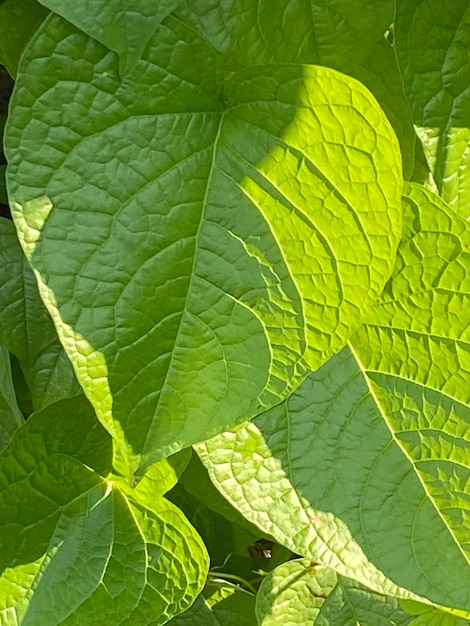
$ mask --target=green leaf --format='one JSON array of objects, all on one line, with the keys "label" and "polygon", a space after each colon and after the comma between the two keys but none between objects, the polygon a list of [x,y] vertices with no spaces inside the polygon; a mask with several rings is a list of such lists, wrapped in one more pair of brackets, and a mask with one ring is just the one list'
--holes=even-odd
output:
[{"label": "green leaf", "polygon": [[27,44],[49,12],[34,0],[5,0],[0,6],[0,64],[5,66],[12,77],[16,77],[19,62],[21,55]]},{"label": "green leaf", "polygon": [[8,201],[6,187],[6,178],[5,180],[6,172],[6,165],[0,165],[0,203],[4,204],[8,204]]},{"label": "green leaf", "polygon": [[[27,256],[40,277],[40,290],[88,397],[119,447],[126,474],[259,413],[299,384],[307,366],[315,368],[344,344],[380,292],[392,268],[400,227],[401,164],[397,142],[379,106],[361,84],[330,69],[282,62],[224,74],[219,53],[181,21],[169,17],[152,38],[132,76],[121,82],[114,56],[58,17],[48,20],[23,59],[7,127],[8,179],[14,217]],[[19,147],[27,143],[31,147],[26,158]]]},{"label": "green leaf", "polygon": [[433,0],[431,9],[429,2],[422,0],[398,0],[395,22],[395,38],[397,54],[402,71],[405,89],[412,109],[413,119],[423,144],[427,160],[441,195],[448,204],[466,218],[470,216],[470,185],[468,173],[470,169],[470,158],[468,147],[470,140],[470,73],[466,50],[470,47],[470,8],[467,0],[457,0],[451,3],[441,0]]},{"label": "green leaf", "polygon": [[[391,123],[400,142],[405,174],[408,178],[413,171],[415,137],[410,109],[403,90],[403,83],[394,52],[384,35],[393,20],[393,0],[357,0],[353,3],[349,0],[301,0],[288,5],[267,0],[246,0],[242,2],[230,0],[186,0],[176,11],[222,53],[222,61],[228,71],[263,63],[281,62],[287,59],[306,64],[318,64],[338,70],[360,80],[372,93],[379,102]],[[228,37],[227,32],[229,24],[233,34]]]},{"label": "green leaf", "polygon": [[0,345],[0,450],[2,450],[9,442],[16,429],[24,423],[23,417],[17,403],[11,370],[10,359],[9,354],[7,349]]},{"label": "green leaf", "polygon": [[[257,529],[253,533],[246,529],[244,525],[237,524],[209,508],[178,483],[167,496],[181,509],[203,539],[209,553],[212,567],[222,568],[223,572],[227,572],[231,574],[237,574],[227,562],[232,554],[238,553],[248,558],[248,546],[262,537],[262,532]],[[254,564],[250,562],[251,570]]]},{"label": "green leaf", "polygon": [[285,626],[307,626],[314,623],[327,596],[335,586],[337,577],[333,570],[316,566],[310,559],[297,559],[285,563],[279,566],[264,579],[259,589],[256,599],[256,614],[259,626],[275,626],[281,623]]},{"label": "green leaf", "polygon": [[175,9],[181,0],[94,0],[90,2],[86,0],[77,0],[72,3],[65,3],[61,0],[39,0],[43,5],[64,18],[91,37],[119,55],[119,72],[124,76],[130,73],[138,63],[148,42],[164,18]]},{"label": "green leaf", "polygon": [[0,530],[5,543],[0,559],[0,621],[7,626],[14,624],[25,626],[102,624],[106,626],[144,624],[163,624],[174,615],[188,608],[203,586],[207,569],[207,556],[200,539],[178,509],[168,501],[157,497],[147,507],[132,502],[111,483],[106,481],[86,465],[102,464],[103,434],[109,451],[106,455],[110,460],[109,437],[101,427],[89,429],[89,412],[76,405],[81,400],[63,400],[61,408],[79,409],[66,415],[50,408],[30,417],[26,424],[16,432],[10,444],[0,456]]},{"label": "green leaf", "polygon": [[315,622],[315,626],[355,626],[359,624],[379,626],[407,626],[415,623],[412,617],[402,609],[398,600],[374,593],[353,580],[338,576],[338,584],[323,604]]},{"label": "green leaf", "polygon": [[349,58],[361,59],[371,44],[380,41],[393,20],[394,5],[392,0],[357,0],[353,3],[347,0],[300,0],[292,4],[288,4],[266,0],[182,0],[175,13],[179,18],[188,23],[220,53],[225,68],[230,71],[236,71],[243,67],[286,61],[304,64],[322,64],[330,67],[334,64],[349,63]]},{"label": "green leaf", "polygon": [[86,466],[105,477],[112,471],[112,442],[109,435],[98,421],[89,402],[81,395],[76,397],[61,400],[50,406],[31,415],[26,424],[16,435],[16,446],[22,448],[22,453],[38,457],[44,457],[56,454],[62,454],[76,459]]},{"label": "green leaf", "polygon": [[[394,50],[383,36],[379,41],[363,40],[361,46],[357,46],[357,35],[353,30],[352,35],[355,39],[355,45],[351,45],[347,48],[343,57],[337,60],[332,59],[330,65],[360,80],[373,94],[383,109],[392,125],[400,144],[405,179],[409,179],[413,172],[415,161],[415,151],[416,137],[410,107],[406,99],[403,85],[403,81]],[[353,7],[350,2],[346,0]]]},{"label": "green leaf", "polygon": [[11,221],[0,217],[0,340],[18,359],[32,395],[34,408],[38,410],[63,398],[77,395],[81,390],[69,361],[58,339],[53,323],[40,298],[35,277],[20,247],[14,226]]},{"label": "green leaf", "polygon": [[[246,427],[215,438],[196,447],[217,487],[246,517],[295,552],[325,564],[379,592],[404,598],[405,589],[437,604],[470,610],[470,590],[460,582],[470,576],[468,533],[468,491],[470,464],[468,453],[469,389],[468,330],[470,326],[470,227],[431,192],[416,185],[408,185],[405,200],[405,227],[394,274],[378,304],[345,349],[308,377],[301,387],[284,403]],[[401,588],[391,586],[390,579]]]},{"label": "green leaf", "polygon": [[400,603],[405,610],[415,618],[410,622],[411,626],[468,626],[470,617],[470,613],[461,612],[451,609],[446,609],[439,607],[434,607],[410,600],[402,600]]},{"label": "green leaf", "polygon": [[247,521],[220,493],[214,486],[209,477],[207,470],[200,460],[196,453],[193,453],[191,460],[186,470],[182,475],[179,481],[179,485],[188,493],[192,495],[206,507],[215,513],[221,515],[227,520],[244,529],[253,536],[259,537],[259,529],[255,526]]},{"label": "green leaf", "polygon": [[168,623],[172,626],[257,626],[255,614],[255,596],[230,585],[215,587],[208,583],[203,593],[196,601],[191,608]]},{"label": "green leaf", "polygon": [[161,496],[165,494],[177,484],[179,478],[184,471],[191,458],[191,449],[185,449],[171,456],[166,459],[162,459],[149,467],[145,474],[136,485],[131,486],[122,476],[116,476],[114,477],[122,490],[130,497],[138,502],[145,503],[155,497]]}]

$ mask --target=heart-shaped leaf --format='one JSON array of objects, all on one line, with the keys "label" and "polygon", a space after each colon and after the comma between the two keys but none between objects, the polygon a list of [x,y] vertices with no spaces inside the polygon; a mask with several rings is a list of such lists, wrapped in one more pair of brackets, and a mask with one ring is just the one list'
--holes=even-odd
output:
[{"label": "heart-shaped leaf", "polygon": [[344,344],[380,292],[392,269],[401,221],[401,166],[397,140],[377,103],[361,84],[330,69],[285,62],[224,71],[219,53],[182,21],[169,17],[156,32],[131,77],[120,80],[115,56],[60,18],[50,16],[23,58],[6,133],[11,203],[23,247],[40,280],[40,289],[81,383],[125,459],[120,471],[127,473],[253,416],[276,402],[299,384],[308,366],[314,369]]},{"label": "heart-shaped leaf", "polygon": [[[0,622],[6,624],[68,626],[162,624],[190,606],[204,584],[208,565],[207,553],[199,537],[178,509],[164,498],[156,496],[142,502],[122,493],[112,480],[106,480],[89,467],[95,466],[103,471],[111,459],[110,437],[86,409],[81,398],[67,400],[32,416],[15,433],[10,444],[0,455],[0,528],[3,544],[0,560]],[[53,413],[59,404],[72,412]]]}]

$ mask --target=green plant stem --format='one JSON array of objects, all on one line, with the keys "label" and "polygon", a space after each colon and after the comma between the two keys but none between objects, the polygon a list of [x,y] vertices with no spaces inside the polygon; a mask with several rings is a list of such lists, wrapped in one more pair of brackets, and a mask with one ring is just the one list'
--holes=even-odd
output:
[{"label": "green plant stem", "polygon": [[234,574],[227,573],[223,572],[217,572],[217,576],[214,572],[209,572],[208,577],[212,579],[215,583],[219,579],[223,581],[225,579],[229,581],[235,581],[239,583],[256,596],[257,590],[250,583],[241,577]]}]

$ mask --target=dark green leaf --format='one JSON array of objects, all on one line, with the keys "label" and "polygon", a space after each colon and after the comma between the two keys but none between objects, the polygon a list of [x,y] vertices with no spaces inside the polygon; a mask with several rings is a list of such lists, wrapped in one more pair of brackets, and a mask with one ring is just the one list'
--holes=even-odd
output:
[{"label": "dark green leaf", "polygon": [[20,57],[29,41],[45,18],[49,12],[35,0],[5,0],[0,7],[0,63],[6,67],[12,77],[16,77]]},{"label": "dark green leaf", "polygon": [[118,54],[119,58],[119,67],[121,75],[129,74],[133,70],[140,59],[148,42],[161,22],[179,4],[180,0],[94,0],[90,2],[86,0],[76,0],[67,3],[62,0],[40,0],[41,3],[70,22],[90,36]]},{"label": "dark green leaf", "polygon": [[16,429],[23,424],[23,417],[17,403],[11,369],[9,353],[7,349],[0,345],[0,450],[2,450],[9,442]]},{"label": "dark green leaf", "polygon": [[468,148],[470,140],[470,64],[468,58],[468,51],[470,44],[470,6],[467,0],[455,0],[449,3],[444,0],[398,0],[395,24],[395,38],[397,54],[402,71],[405,89],[413,114],[413,120],[423,144],[428,164],[442,197],[465,218],[470,217],[470,180],[468,173],[470,166],[470,152]]},{"label": "dark green leaf", "polygon": [[12,221],[0,218],[0,341],[17,357],[31,393],[34,409],[40,409],[65,397],[74,396],[81,392],[70,363],[59,341],[51,319],[44,306],[39,295],[36,279],[20,247]]},{"label": "dark green leaf", "polygon": [[162,498],[154,498],[147,506],[130,501],[111,481],[106,481],[84,464],[99,465],[110,458],[109,437],[100,426],[88,428],[89,410],[81,409],[69,399],[60,403],[63,410],[68,405],[71,412],[67,415],[55,410],[57,405],[31,417],[23,427],[17,430],[10,444],[0,456],[0,529],[3,545],[0,561],[0,621],[6,624],[68,626],[163,624],[191,604],[204,585],[207,568],[207,554],[198,536],[176,507]]}]

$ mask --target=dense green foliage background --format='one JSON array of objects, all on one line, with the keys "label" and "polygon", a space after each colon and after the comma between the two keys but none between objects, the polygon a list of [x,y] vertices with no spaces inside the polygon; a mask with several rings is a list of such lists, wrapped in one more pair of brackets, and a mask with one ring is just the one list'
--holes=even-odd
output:
[{"label": "dense green foliage background", "polygon": [[100,0],[66,3],[56,0],[0,0],[0,127],[3,137],[0,189],[0,620],[1,626],[105,625],[269,626],[274,625],[461,625],[470,623],[470,210],[470,9],[467,0]]}]

